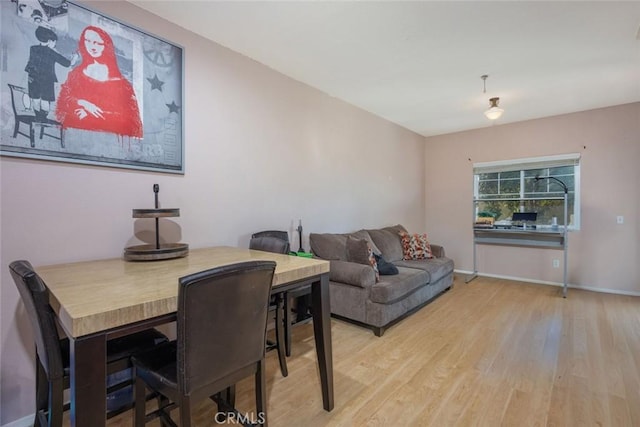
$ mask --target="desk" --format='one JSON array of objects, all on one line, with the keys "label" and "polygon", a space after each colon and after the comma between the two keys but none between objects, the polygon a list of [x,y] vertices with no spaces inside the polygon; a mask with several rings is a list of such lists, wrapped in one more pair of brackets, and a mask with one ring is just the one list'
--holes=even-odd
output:
[{"label": "desk", "polygon": [[230,247],[214,247],[191,250],[187,257],[153,262],[127,262],[120,258],[46,266],[35,269],[51,291],[50,302],[71,342],[71,426],[104,426],[106,422],[106,341],[175,320],[177,307],[178,279],[183,276],[223,265],[253,260],[272,260],[277,262],[272,289],[279,291],[294,289],[308,284],[312,285],[313,322],[324,409],[330,412],[334,407],[332,352],[328,279],[329,262],[325,261]]},{"label": "desk", "polygon": [[558,201],[563,201],[563,213],[562,232],[548,227],[536,228],[511,228],[507,229],[478,227],[474,224],[473,237],[473,273],[465,279],[466,284],[478,276],[476,245],[481,244],[517,246],[528,247],[548,248],[562,250],[564,259],[563,268],[563,281],[562,296],[566,298],[568,284],[567,279],[568,243],[568,188],[563,182],[554,177],[548,176],[542,177],[536,176],[535,181],[542,179],[557,181],[563,187],[564,193],[563,197],[504,198],[489,198],[473,199],[473,220],[476,224],[480,210],[481,204],[489,202],[516,202],[523,207],[525,203],[532,203]]},{"label": "desk", "polygon": [[567,231],[566,227],[562,227],[562,231],[553,230],[548,228],[512,229],[482,228],[474,228],[473,263],[473,273],[466,278],[465,283],[467,283],[474,279],[478,275],[476,245],[480,244],[548,248],[562,250],[564,258],[563,269],[563,288],[562,295],[566,298],[567,288]]},{"label": "desk", "polygon": [[559,249],[564,249],[564,233],[559,231],[554,231],[550,229],[476,229],[474,231],[474,240],[476,244],[487,244],[541,247]]}]

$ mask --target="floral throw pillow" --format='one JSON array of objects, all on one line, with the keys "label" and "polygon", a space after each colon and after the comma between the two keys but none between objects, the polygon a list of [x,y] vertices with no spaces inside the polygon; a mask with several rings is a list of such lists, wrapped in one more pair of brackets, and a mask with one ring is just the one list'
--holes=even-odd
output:
[{"label": "floral throw pillow", "polygon": [[346,243],[347,255],[347,261],[368,265],[370,265],[374,270],[376,282],[379,282],[379,273],[376,260],[372,250],[367,240],[361,239],[356,239],[350,236],[349,236]]},{"label": "floral throw pillow", "polygon": [[433,258],[432,250],[427,238],[427,234],[410,234],[406,232],[400,232],[400,234],[403,250],[403,260],[416,260]]}]

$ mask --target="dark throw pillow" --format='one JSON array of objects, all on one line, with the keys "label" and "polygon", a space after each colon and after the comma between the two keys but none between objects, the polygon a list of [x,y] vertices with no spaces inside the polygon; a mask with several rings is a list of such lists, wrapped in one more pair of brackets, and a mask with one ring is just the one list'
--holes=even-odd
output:
[{"label": "dark throw pillow", "polygon": [[377,264],[378,271],[380,275],[395,275],[399,273],[398,268],[393,264],[386,261],[382,256],[374,254]]}]

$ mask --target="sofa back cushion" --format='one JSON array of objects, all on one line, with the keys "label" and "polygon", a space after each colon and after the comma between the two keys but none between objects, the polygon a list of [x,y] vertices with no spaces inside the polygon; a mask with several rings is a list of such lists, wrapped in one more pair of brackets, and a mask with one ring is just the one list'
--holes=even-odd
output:
[{"label": "sofa back cushion", "polygon": [[316,256],[326,260],[334,260],[347,261],[346,242],[348,236],[344,234],[318,233],[311,233],[309,237],[311,250]]},{"label": "sofa back cushion", "polygon": [[406,232],[406,228],[399,224],[397,225],[380,229],[367,230],[373,241],[379,250],[383,258],[389,262],[402,261],[404,253],[399,232]]},{"label": "sofa back cushion", "polygon": [[377,247],[367,231],[363,229],[360,230],[356,232],[352,233],[348,235],[356,239],[363,239],[367,241],[372,251],[375,255],[380,255],[381,252],[379,248]]}]

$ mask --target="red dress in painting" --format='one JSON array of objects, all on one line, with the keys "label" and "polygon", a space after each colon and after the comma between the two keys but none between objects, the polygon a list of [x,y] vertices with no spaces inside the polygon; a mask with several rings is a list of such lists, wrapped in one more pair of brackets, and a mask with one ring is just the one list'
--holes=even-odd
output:
[{"label": "red dress in painting", "polygon": [[[56,108],[56,115],[64,128],[72,128],[113,133],[118,135],[141,138],[143,134],[138,103],[131,84],[122,75],[117,64],[114,47],[111,37],[103,30],[97,27],[90,26],[84,29],[80,37],[79,48],[82,59],[82,63],[70,72],[66,81],[62,84]],[[87,49],[85,41],[97,34],[101,51],[92,55]],[[101,68],[102,73],[100,78],[94,78],[88,68],[97,65]]]}]

